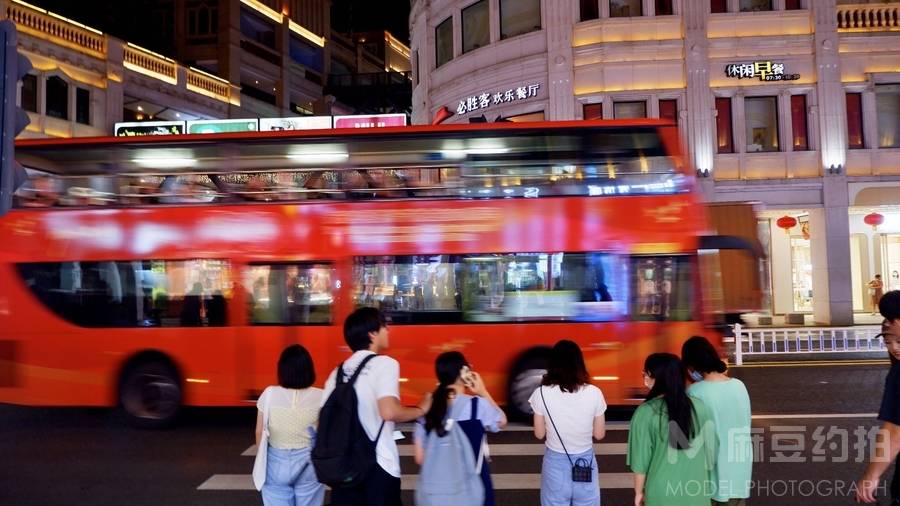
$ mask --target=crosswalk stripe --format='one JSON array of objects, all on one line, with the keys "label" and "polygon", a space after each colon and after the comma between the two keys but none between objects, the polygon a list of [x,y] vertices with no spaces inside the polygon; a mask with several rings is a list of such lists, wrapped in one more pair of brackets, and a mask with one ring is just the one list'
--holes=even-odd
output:
[{"label": "crosswalk stripe", "polygon": [[[540,490],[541,475],[537,473],[510,474],[504,473],[498,473],[491,476],[495,490]],[[215,474],[196,488],[200,490],[216,490],[220,491],[229,490],[255,490],[251,474]],[[631,473],[599,473],[599,485],[601,489],[629,489],[633,487],[633,478]],[[401,490],[414,491],[417,479],[417,475],[403,475],[401,479]]]},{"label": "crosswalk stripe", "polygon": [[[523,444],[494,444],[490,445],[490,456],[539,456],[544,454],[545,445],[541,443],[530,444],[527,443]],[[627,451],[627,443],[600,443],[594,445],[594,451],[599,455],[626,455]],[[398,445],[398,449],[400,457],[407,457],[414,456],[414,447],[410,444]],[[257,445],[252,445],[241,454],[242,456],[255,457],[257,450]]]}]

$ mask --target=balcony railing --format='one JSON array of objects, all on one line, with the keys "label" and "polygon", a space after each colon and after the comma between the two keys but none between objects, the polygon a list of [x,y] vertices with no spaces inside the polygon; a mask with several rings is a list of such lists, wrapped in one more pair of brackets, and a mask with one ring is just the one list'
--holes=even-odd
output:
[{"label": "balcony railing", "polygon": [[124,47],[124,64],[126,68],[158,78],[171,84],[177,84],[177,64],[172,60],[157,54],[130,44]]},{"label": "balcony railing", "polygon": [[65,18],[51,16],[41,9],[37,9],[25,4],[10,2],[7,6],[7,17],[16,24],[18,29],[40,39],[47,40],[100,59],[105,59],[107,54],[106,38],[103,34]]},{"label": "balcony railing", "polygon": [[232,88],[229,82],[201,71],[193,68],[189,68],[186,75],[186,83],[188,89],[213,98],[227,102],[230,102]]},{"label": "balcony railing", "polygon": [[837,6],[837,13],[838,31],[844,32],[900,31],[900,2],[893,2],[889,4],[853,4]]}]

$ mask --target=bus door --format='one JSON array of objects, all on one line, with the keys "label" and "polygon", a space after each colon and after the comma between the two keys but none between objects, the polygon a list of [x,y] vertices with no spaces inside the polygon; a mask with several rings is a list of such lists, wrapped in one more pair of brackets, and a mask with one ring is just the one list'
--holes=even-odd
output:
[{"label": "bus door", "polygon": [[317,384],[321,384],[325,379],[319,375],[322,366],[328,363],[327,343],[331,332],[334,302],[334,281],[333,266],[326,262],[251,262],[243,268],[242,283],[247,311],[246,322],[239,338],[238,361],[244,371],[241,375],[241,388],[244,399],[255,399],[266,386],[277,384],[277,362],[282,351],[290,345],[301,344],[309,351],[317,368]]}]

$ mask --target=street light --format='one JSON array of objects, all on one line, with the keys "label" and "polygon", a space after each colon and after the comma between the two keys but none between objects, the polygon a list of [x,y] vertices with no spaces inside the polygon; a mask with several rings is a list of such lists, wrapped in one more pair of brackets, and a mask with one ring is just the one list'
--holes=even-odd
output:
[{"label": "street light", "polygon": [[31,123],[27,113],[17,105],[17,93],[18,81],[22,79],[32,67],[31,62],[17,51],[17,33],[14,22],[3,20],[0,24],[0,34],[3,50],[0,54],[0,103],[0,152],[0,216],[4,215],[12,206],[14,192],[28,179],[24,168],[15,161],[14,152],[14,138]]}]

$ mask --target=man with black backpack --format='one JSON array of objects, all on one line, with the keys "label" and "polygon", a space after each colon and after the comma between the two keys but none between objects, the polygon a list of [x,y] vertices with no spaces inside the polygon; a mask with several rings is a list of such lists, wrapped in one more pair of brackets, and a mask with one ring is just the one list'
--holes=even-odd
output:
[{"label": "man with black backpack", "polygon": [[399,396],[399,363],[391,357],[377,354],[389,347],[387,324],[384,316],[376,308],[360,308],[347,317],[344,326],[344,339],[354,353],[333,371],[325,383],[323,395],[325,400],[319,418],[319,429],[312,455],[312,459],[319,481],[331,487],[331,505],[336,506],[396,506],[401,504],[399,455],[394,436],[394,423],[414,420],[427,412],[431,403],[431,396],[424,397],[416,407],[402,406]]}]

